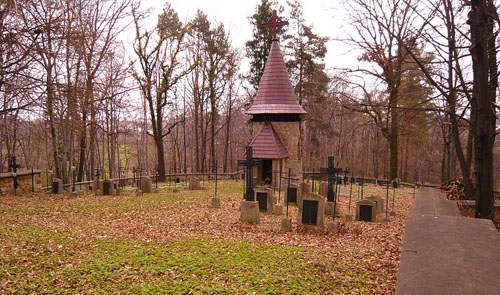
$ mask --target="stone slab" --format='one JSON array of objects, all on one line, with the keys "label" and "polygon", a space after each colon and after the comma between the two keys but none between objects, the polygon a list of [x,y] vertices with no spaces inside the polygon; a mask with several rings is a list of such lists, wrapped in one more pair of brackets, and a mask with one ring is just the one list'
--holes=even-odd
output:
[{"label": "stone slab", "polygon": [[254,224],[259,224],[260,222],[260,218],[259,205],[257,201],[250,201],[242,200],[240,204],[240,221],[242,222],[246,222]]},{"label": "stone slab", "polygon": [[355,219],[356,221],[360,221],[362,216],[361,215],[361,206],[371,206],[371,219],[366,221],[371,222],[376,222],[377,211],[375,202],[371,200],[363,199],[365,200],[358,200],[356,203],[356,208]]},{"label": "stone slab", "polygon": [[148,176],[142,176],[140,179],[140,191],[141,189],[143,193],[151,193],[153,192],[152,185],[152,181],[150,177]]},{"label": "stone slab", "polygon": [[[314,193],[309,193],[302,194],[302,199],[298,209],[297,216],[298,223],[303,225],[306,230],[318,230],[322,232],[324,231],[325,209],[325,203],[326,199],[324,197]],[[303,203],[305,200],[312,201],[317,201],[318,203],[317,213],[316,220],[316,224],[304,224],[302,221],[303,209]]]},{"label": "stone slab", "polygon": [[404,238],[396,290],[396,294],[500,294],[500,284],[498,284],[498,275],[500,271],[500,235],[490,220],[450,216],[414,215],[408,217]]},{"label": "stone slab", "polygon": [[286,217],[282,219],[281,224],[280,231],[283,232],[291,232],[292,230],[292,218],[288,217]]},{"label": "stone slab", "polygon": [[283,213],[283,204],[275,204],[273,211],[273,214],[278,215],[282,215]]},{"label": "stone slab", "polygon": [[500,271],[500,234],[490,220],[460,217],[454,201],[450,201],[436,197],[438,193],[436,189],[424,189],[418,192],[412,211],[407,220],[395,294],[500,294],[500,284],[498,284],[498,275]]},{"label": "stone slab", "polygon": [[221,202],[219,197],[218,196],[214,196],[213,198],[212,196],[211,202],[211,206],[209,207],[214,208],[220,208],[221,206]]},{"label": "stone slab", "polygon": [[439,190],[432,188],[423,188],[418,191],[415,198],[413,202],[412,210],[411,214],[441,215],[450,216],[458,216],[460,215],[455,201],[445,199],[443,194],[441,196]]}]

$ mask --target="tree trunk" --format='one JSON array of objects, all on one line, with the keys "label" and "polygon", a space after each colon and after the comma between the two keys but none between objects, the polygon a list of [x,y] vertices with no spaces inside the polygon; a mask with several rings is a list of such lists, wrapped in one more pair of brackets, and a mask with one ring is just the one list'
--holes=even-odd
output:
[{"label": "tree trunk", "polygon": [[51,71],[52,71],[50,64],[47,70],[46,84],[47,82],[47,110],[49,117],[50,132],[51,136],[51,141],[53,152],[53,157],[56,175],[57,179],[61,177],[61,173],[59,157],[58,148],[58,139],[55,124],[54,108],[53,104],[54,98],[54,91],[52,81],[52,75]]},{"label": "tree trunk", "polygon": [[474,129],[474,158],[475,176],[477,188],[476,193],[476,217],[481,218],[491,218],[492,214],[494,198],[493,193],[493,152],[495,115],[492,108],[490,98],[490,89],[488,71],[489,71],[488,46],[487,37],[493,35],[488,32],[488,19],[485,0],[473,0],[471,3],[471,11],[469,15],[469,22],[471,29],[471,40],[472,44],[470,48],[473,62],[473,92],[471,105],[476,106],[477,114]]}]

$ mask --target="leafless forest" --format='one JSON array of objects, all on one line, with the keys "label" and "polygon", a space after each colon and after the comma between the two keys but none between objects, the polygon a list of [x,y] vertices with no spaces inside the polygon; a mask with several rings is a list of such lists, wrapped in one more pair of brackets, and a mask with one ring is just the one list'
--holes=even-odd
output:
[{"label": "leafless forest", "polygon": [[[167,1],[162,12],[153,15],[140,0],[3,0],[0,5],[0,138],[0,171],[10,171],[9,160],[14,154],[23,168],[51,170],[66,182],[70,181],[73,166],[77,181],[94,179],[97,169],[107,177],[115,177],[120,173],[130,174],[135,167],[159,174],[161,179],[171,172],[212,171],[218,163],[221,172],[237,171],[237,162],[250,138],[249,117],[243,113],[254,97],[267,55],[270,37],[259,26],[269,18],[272,9],[280,9],[290,24],[281,34],[280,39],[288,69],[300,103],[308,112],[302,124],[301,156],[306,170],[324,166],[329,155],[333,155],[338,166],[349,169],[359,176],[383,178],[400,178],[404,181],[440,183],[456,178],[464,178],[466,188],[478,187],[477,174],[490,173],[494,184],[498,184],[499,171],[496,163],[499,147],[495,144],[497,104],[497,15],[494,1],[406,0],[353,0],[344,2],[348,33],[329,36],[316,35],[311,20],[305,19],[299,1],[283,2],[259,1],[247,24],[255,30],[244,48],[235,47],[226,26],[200,10],[189,22],[182,22],[173,7]],[[359,51],[358,63],[351,68],[342,68],[323,62],[329,39]],[[157,19],[155,26],[146,25],[146,19]],[[248,70],[241,66],[245,59],[251,62]],[[486,162],[493,167],[482,170]]]}]

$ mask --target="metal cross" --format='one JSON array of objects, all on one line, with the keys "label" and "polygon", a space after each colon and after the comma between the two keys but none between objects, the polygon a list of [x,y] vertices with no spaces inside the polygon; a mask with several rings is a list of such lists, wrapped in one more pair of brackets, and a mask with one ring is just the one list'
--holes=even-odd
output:
[{"label": "metal cross", "polygon": [[328,167],[326,168],[321,168],[321,172],[323,173],[327,173],[328,177],[328,182],[327,201],[330,202],[335,202],[335,193],[333,188],[334,182],[335,181],[336,183],[337,174],[342,172],[342,170],[343,169],[334,167],[334,157],[329,155],[328,160]]},{"label": "metal cross", "polygon": [[217,158],[215,161],[215,165],[212,165],[212,171],[215,171],[215,182],[214,195],[217,196],[218,186],[218,168],[223,168],[223,167],[218,165],[217,162]]},{"label": "metal cross", "polygon": [[277,11],[273,9],[273,14],[272,16],[267,23],[262,24],[262,27],[268,28],[269,30],[273,35],[273,40],[277,40],[277,32],[279,32],[282,27],[289,24],[287,21],[282,21],[280,17],[277,16]]},{"label": "metal cross", "polygon": [[246,168],[246,172],[245,176],[246,180],[246,185],[245,200],[248,201],[255,201],[255,199],[253,187],[253,167],[256,166],[261,166],[262,164],[262,160],[257,160],[253,159],[253,149],[251,146],[247,146],[246,149],[246,159],[244,160],[238,160],[238,166],[242,166]]},{"label": "metal cross", "polygon": [[16,161],[16,157],[14,156],[12,156],[10,165],[12,169],[13,173],[14,183],[14,188],[16,191],[18,187],[17,174],[17,169],[21,167],[20,166]]},{"label": "metal cross", "polygon": [[16,158],[17,157],[13,156],[11,158],[11,167],[14,173],[17,173],[17,169],[21,167],[20,166],[18,163],[17,165]]}]

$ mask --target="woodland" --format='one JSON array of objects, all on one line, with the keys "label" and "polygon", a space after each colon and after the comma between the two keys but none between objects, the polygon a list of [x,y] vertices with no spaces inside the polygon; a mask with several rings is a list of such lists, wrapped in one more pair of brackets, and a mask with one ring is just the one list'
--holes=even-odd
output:
[{"label": "woodland", "polygon": [[[141,0],[3,0],[0,5],[0,172],[12,171],[9,161],[14,154],[21,167],[51,171],[65,182],[92,180],[98,171],[109,178],[130,174],[137,168],[159,176],[163,182],[169,173],[189,172],[210,172],[220,165],[223,172],[238,171],[237,163],[251,137],[246,110],[255,97],[273,36],[262,26],[271,16],[274,9],[290,23],[278,34],[289,74],[299,102],[307,112],[302,124],[301,157],[306,171],[325,166],[328,156],[334,156],[337,166],[347,167],[356,175],[384,179],[400,179],[405,182],[442,184],[458,178],[463,182],[466,198],[479,200],[476,217],[490,218],[500,170],[495,161],[500,147],[495,141],[496,130],[498,74],[497,49],[498,18],[495,1],[411,0],[344,0],[347,32],[323,36],[316,35],[312,20],[305,18],[300,1],[258,1],[248,20],[253,32],[243,48],[234,47],[228,28],[200,10],[188,21],[181,21],[174,6],[166,2],[161,12],[155,16]],[[346,69],[325,64],[327,45],[332,40],[360,52],[357,65]],[[123,41],[125,31],[134,31],[134,40]],[[152,17],[156,19],[154,27],[145,26],[146,20]],[[241,66],[245,60],[250,64],[248,70]]]}]

